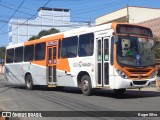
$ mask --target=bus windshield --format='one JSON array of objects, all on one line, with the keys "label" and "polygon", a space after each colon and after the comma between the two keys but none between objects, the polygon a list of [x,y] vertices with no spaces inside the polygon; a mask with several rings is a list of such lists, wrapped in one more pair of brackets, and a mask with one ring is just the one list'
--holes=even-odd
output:
[{"label": "bus windshield", "polygon": [[154,45],[154,41],[151,39],[137,37],[129,36],[121,36],[118,38],[117,47],[117,57],[118,63],[119,63],[125,66],[142,67],[155,65],[155,54],[153,46]]}]

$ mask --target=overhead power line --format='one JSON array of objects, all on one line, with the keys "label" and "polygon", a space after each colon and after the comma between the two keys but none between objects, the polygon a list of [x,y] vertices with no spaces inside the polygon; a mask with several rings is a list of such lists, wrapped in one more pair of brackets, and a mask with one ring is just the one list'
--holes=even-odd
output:
[{"label": "overhead power line", "polygon": [[[13,18],[16,13],[20,8],[25,1],[26,0],[23,0],[16,10],[14,12],[10,18],[9,18],[8,22]],[[0,29],[0,32],[7,24],[7,23],[3,25]]]},{"label": "overhead power line", "polygon": [[[24,22],[20,25],[14,29],[12,31],[17,29],[24,24],[30,20],[38,14],[38,10],[37,12]],[[50,2],[52,1],[50,0],[49,0],[42,6],[44,7]],[[5,32],[4,32],[0,34],[1,35],[9,33],[7,32],[9,31]],[[9,21],[8,20],[8,22],[9,22]]]}]

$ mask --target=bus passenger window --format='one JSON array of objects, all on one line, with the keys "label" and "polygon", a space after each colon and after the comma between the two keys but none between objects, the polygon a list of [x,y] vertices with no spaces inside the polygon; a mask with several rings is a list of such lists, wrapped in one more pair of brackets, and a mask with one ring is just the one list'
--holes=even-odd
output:
[{"label": "bus passenger window", "polygon": [[35,60],[44,60],[45,58],[46,44],[44,43],[38,43],[40,44],[36,44],[35,47]]},{"label": "bus passenger window", "polygon": [[79,43],[78,56],[81,57],[85,56],[89,56],[93,55],[94,41],[94,34],[92,33],[88,33],[90,34],[86,34],[80,35],[79,39]]},{"label": "bus passenger window", "polygon": [[64,38],[62,41],[62,50],[61,57],[64,58],[72,58],[77,56],[77,50],[78,42],[78,38],[79,37],[76,36],[72,37]]},{"label": "bus passenger window", "polygon": [[101,49],[101,42],[102,41],[98,40],[98,48],[97,46],[98,50],[98,54],[97,52],[98,56],[97,54],[97,60],[100,61],[101,61],[102,56],[101,51],[102,47]]},{"label": "bus passenger window", "polygon": [[18,47],[16,48],[15,49],[15,55],[14,62],[22,62],[23,60],[23,47]]},{"label": "bus passenger window", "polygon": [[34,45],[27,45],[29,46],[25,46],[24,51],[24,60],[25,62],[30,61],[32,61],[34,56]]},{"label": "bus passenger window", "polygon": [[13,48],[11,49],[7,49],[6,62],[7,63],[13,63],[14,55],[14,49]]},{"label": "bus passenger window", "polygon": [[104,60],[107,61],[109,60],[109,46],[108,42],[109,40],[108,39],[104,39]]},{"label": "bus passenger window", "polygon": [[58,58],[62,57],[61,56],[61,42],[62,44],[61,40],[59,40],[58,47]]}]

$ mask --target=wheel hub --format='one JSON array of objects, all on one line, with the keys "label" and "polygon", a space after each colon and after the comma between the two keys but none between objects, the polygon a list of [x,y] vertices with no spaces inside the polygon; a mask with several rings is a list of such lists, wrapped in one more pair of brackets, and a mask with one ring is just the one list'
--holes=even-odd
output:
[{"label": "wheel hub", "polygon": [[84,91],[87,91],[89,86],[89,84],[87,80],[84,80],[82,86]]}]

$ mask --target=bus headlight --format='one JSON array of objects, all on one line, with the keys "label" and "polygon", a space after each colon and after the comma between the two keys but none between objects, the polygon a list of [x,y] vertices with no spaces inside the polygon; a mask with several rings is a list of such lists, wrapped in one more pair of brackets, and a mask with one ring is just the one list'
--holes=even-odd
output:
[{"label": "bus headlight", "polygon": [[155,71],[151,74],[150,78],[154,78],[156,75],[156,71]]},{"label": "bus headlight", "polygon": [[122,70],[118,69],[116,70],[117,72],[122,78],[127,79],[128,77]]}]

